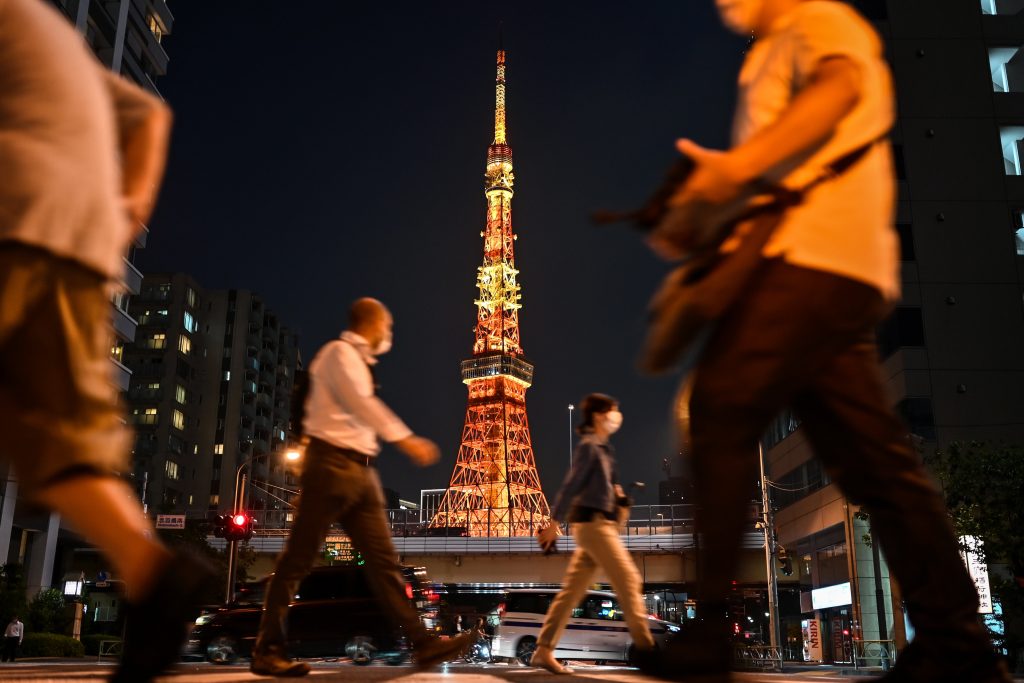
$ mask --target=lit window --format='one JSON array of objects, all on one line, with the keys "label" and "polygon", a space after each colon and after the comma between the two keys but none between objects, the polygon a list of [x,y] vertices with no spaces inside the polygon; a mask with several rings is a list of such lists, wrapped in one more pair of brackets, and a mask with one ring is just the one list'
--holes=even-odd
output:
[{"label": "lit window", "polygon": [[214,451],[215,454],[223,454],[224,452],[224,446],[221,442],[221,444],[215,444]]},{"label": "lit window", "polygon": [[1021,153],[1024,148],[1024,126],[1006,126],[1000,128],[1000,135],[1004,165],[1004,170],[1007,175],[1022,175],[1021,164]]},{"label": "lit window", "polygon": [[152,382],[147,385],[147,389],[151,391],[158,391],[160,388],[160,383],[158,382]]},{"label": "lit window", "polygon": [[183,323],[186,331],[190,333],[194,333],[197,331],[198,327],[194,317],[188,312],[183,313]]},{"label": "lit window", "polygon": [[1020,46],[1015,47],[1002,47],[990,48],[988,52],[994,92],[1019,92],[1024,91],[1024,55],[1020,55]]},{"label": "lit window", "polygon": [[176,388],[175,398],[178,403],[183,405],[186,403],[186,399],[187,395],[184,387],[180,385],[177,385]]},{"label": "lit window", "polygon": [[179,410],[174,410],[172,414],[172,423],[175,428],[180,430],[184,430],[184,417],[183,413]]},{"label": "lit window", "polygon": [[186,355],[190,354],[191,350],[191,341],[189,337],[185,335],[181,335],[179,338],[178,348],[180,352]]},{"label": "lit window", "polygon": [[163,34],[163,29],[155,14],[149,14],[147,18],[147,26],[153,35],[156,41],[160,44]]},{"label": "lit window", "polygon": [[137,409],[139,408],[133,410],[133,420],[136,424],[153,425],[157,424],[158,416],[158,412],[156,408]]},{"label": "lit window", "polygon": [[229,371],[225,371],[224,376],[224,381],[230,381],[231,376],[231,372]]},{"label": "lit window", "polygon": [[119,362],[123,362],[123,355],[124,345],[123,341],[118,339],[114,343],[111,349],[111,357]]},{"label": "lit window", "polygon": [[146,344],[147,347],[153,349],[162,349],[166,347],[166,335],[163,333],[154,333],[149,339]]},{"label": "lit window", "polygon": [[179,465],[171,460],[167,460],[165,466],[165,472],[168,479],[177,480],[179,477]]},{"label": "lit window", "polygon": [[158,315],[165,318],[168,316],[168,310],[166,309],[161,309],[156,312],[157,316]]},{"label": "lit window", "polygon": [[219,506],[219,498],[220,498],[219,494],[217,495],[211,495],[210,498],[210,505],[211,507],[215,507]]},{"label": "lit window", "polygon": [[1020,13],[1024,7],[1024,0],[980,0],[980,4],[982,13],[988,15],[1012,15]]},{"label": "lit window", "polygon": [[194,308],[196,307],[196,293],[190,286],[186,290],[186,302],[189,307]]}]

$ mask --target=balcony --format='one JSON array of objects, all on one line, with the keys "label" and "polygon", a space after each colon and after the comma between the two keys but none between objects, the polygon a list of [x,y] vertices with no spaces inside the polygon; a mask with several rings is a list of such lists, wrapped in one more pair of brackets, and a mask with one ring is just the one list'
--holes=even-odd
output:
[{"label": "balcony", "polygon": [[122,274],[122,282],[131,294],[138,295],[141,290],[143,275],[127,258],[123,258],[125,269]]},{"label": "balcony", "polygon": [[116,306],[112,306],[114,311],[113,318],[113,327],[118,337],[128,342],[133,342],[135,338],[135,334],[138,324],[136,320],[127,313]]}]

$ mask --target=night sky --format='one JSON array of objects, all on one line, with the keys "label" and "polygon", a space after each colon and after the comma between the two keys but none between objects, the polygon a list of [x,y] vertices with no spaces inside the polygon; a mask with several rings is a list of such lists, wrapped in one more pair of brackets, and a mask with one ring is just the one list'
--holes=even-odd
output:
[{"label": "night sky", "polygon": [[458,363],[472,352],[476,267],[481,263],[485,207],[483,180],[486,149],[493,136],[494,63],[500,22],[507,56],[508,139],[513,149],[516,179],[513,219],[524,306],[520,315],[523,349],[537,370],[526,400],[537,464],[546,495],[552,499],[569,463],[568,404],[595,390],[620,399],[625,423],[615,438],[622,480],[648,482],[640,502],[656,502],[662,458],[676,453],[669,411],[677,377],[644,378],[634,368],[644,329],[646,301],[667,268],[625,227],[592,227],[587,216],[596,208],[633,208],[658,182],[675,155],[673,141],[683,135],[715,148],[726,145],[743,42],[720,27],[711,0],[663,2],[374,3],[298,0],[291,2],[173,2],[174,32],[164,40],[171,66],[158,86],[176,114],[168,173],[147,248],[137,258],[142,272],[189,272],[206,288],[249,288],[260,294],[287,325],[299,331],[304,361],[344,327],[347,306],[356,296],[378,296],[395,313],[395,348],[380,364],[381,395],[414,430],[440,443],[442,462],[422,471],[387,447],[380,462],[383,484],[418,502],[419,489],[447,486],[455,460],[467,401]]}]

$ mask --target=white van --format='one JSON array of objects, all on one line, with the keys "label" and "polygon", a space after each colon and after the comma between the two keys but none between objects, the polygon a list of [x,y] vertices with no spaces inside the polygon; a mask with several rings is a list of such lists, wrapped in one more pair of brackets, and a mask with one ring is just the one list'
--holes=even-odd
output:
[{"label": "white van", "polygon": [[[590,590],[574,610],[553,655],[558,659],[616,661],[630,661],[631,639],[616,597],[614,593]],[[503,607],[499,606],[499,622],[492,641],[492,654],[496,657],[516,659],[527,665],[537,644],[537,639],[547,611],[558,589],[514,589],[508,591]],[[678,625],[648,617],[650,629],[657,647],[664,648],[669,638],[681,630]]]}]

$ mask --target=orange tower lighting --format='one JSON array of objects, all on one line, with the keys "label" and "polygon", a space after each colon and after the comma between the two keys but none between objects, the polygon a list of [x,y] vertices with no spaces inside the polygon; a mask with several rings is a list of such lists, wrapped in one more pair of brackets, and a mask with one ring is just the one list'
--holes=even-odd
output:
[{"label": "orange tower lighting", "polygon": [[486,229],[483,233],[483,263],[477,270],[477,318],[472,358],[461,362],[462,381],[468,388],[468,403],[461,443],[451,482],[429,526],[464,529],[470,536],[529,536],[549,521],[549,506],[541,489],[532,448],[524,396],[533,379],[533,366],[522,357],[518,315],[521,297],[514,260],[514,243],[518,236],[512,230],[511,211],[513,188],[512,152],[506,140],[505,100],[505,51],[497,50],[497,65],[494,142],[488,147],[485,181],[487,208]]}]

